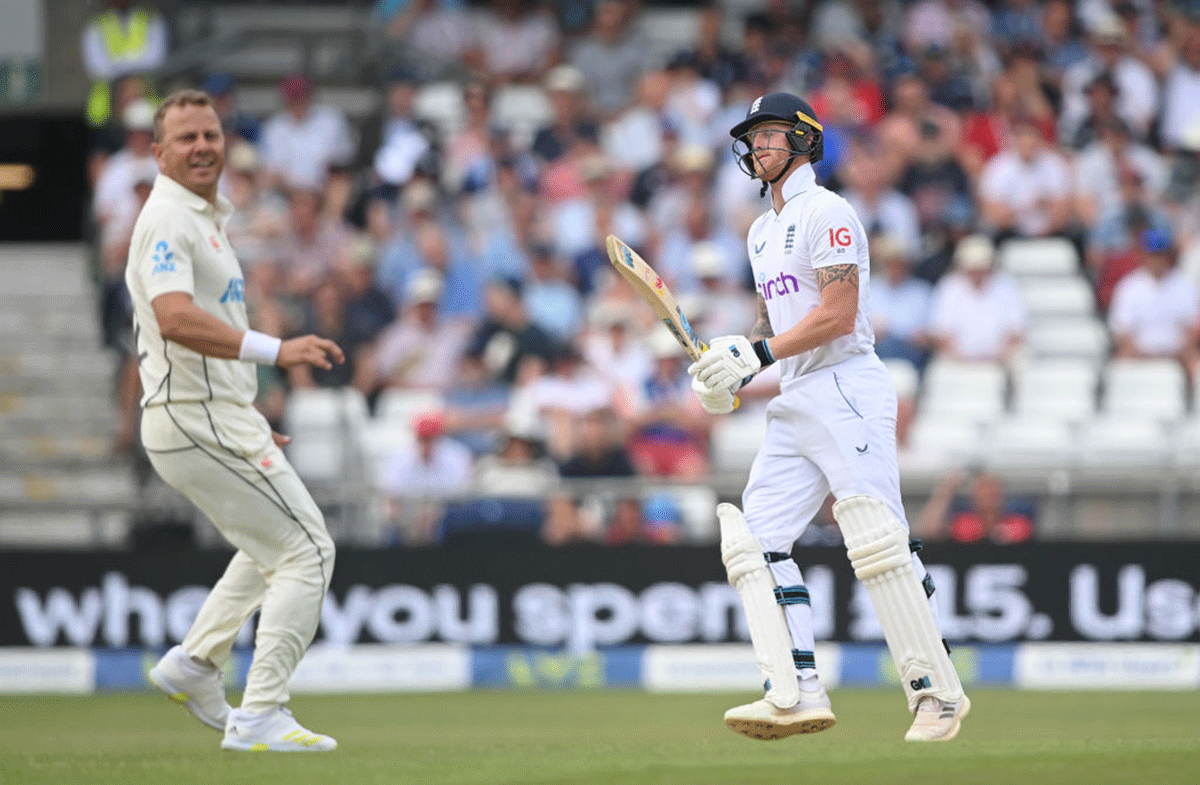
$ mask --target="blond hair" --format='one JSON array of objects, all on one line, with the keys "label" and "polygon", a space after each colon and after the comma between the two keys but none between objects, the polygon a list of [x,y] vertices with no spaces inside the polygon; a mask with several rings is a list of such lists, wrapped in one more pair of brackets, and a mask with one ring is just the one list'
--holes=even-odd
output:
[{"label": "blond hair", "polygon": [[187,88],[176,91],[167,96],[162,102],[155,113],[153,125],[155,142],[161,142],[163,138],[163,124],[166,113],[171,108],[189,106],[213,106],[213,99],[203,90]]}]

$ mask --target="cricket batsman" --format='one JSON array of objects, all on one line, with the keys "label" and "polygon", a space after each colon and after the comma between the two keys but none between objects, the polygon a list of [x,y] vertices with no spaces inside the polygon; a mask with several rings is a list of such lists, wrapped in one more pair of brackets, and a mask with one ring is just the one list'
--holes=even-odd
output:
[{"label": "cricket batsman", "polygon": [[895,434],[897,401],[888,373],[874,351],[874,335],[868,319],[869,241],[855,212],[843,198],[816,183],[813,166],[823,155],[823,127],[806,101],[785,92],[759,96],[731,132],[738,165],[771,193],[772,207],[752,224],[746,240],[757,290],[757,322],[750,335],[719,336],[689,369],[695,391],[709,414],[732,412],[735,392],[766,365],[781,362],[781,393],[767,405],[767,432],[751,467],[740,510],[732,504],[719,504],[722,557],[730,580],[741,595],[756,656],[767,680],[765,698],[727,711],[724,722],[734,731],[763,740],[824,730],[836,722],[829,698],[817,675],[809,592],[790,552],[831,491],[836,500],[832,508],[856,575],[866,587],[898,669],[913,722],[905,737],[910,742],[954,739],[970,707],[940,631],[930,598],[935,588],[911,544],[900,492]]}]

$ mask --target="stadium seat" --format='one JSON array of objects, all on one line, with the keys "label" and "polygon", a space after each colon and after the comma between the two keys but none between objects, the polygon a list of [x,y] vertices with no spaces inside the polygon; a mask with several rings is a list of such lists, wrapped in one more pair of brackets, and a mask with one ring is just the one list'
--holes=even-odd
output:
[{"label": "stadium seat", "polygon": [[1174,460],[1177,465],[1195,470],[1200,467],[1200,416],[1193,416],[1171,428],[1170,433],[1170,443]]},{"label": "stadium seat", "polygon": [[1094,467],[1151,466],[1163,463],[1168,456],[1167,443],[1162,425],[1156,421],[1125,416],[1103,416],[1082,425],[1077,445],[1077,458],[1080,464]]},{"label": "stadium seat", "polygon": [[748,411],[736,413],[717,418],[710,436],[710,448],[712,471],[744,475],[748,472],[766,431],[766,414],[760,409]]},{"label": "stadium seat", "polygon": [[913,398],[917,396],[920,382],[919,372],[913,364],[907,360],[896,358],[883,360],[895,388],[899,399]]},{"label": "stadium seat", "polygon": [[518,149],[528,149],[532,143],[534,136],[539,129],[553,120],[553,107],[545,91],[538,86],[520,85],[508,85],[497,89],[493,96],[491,106],[492,121],[496,126],[509,132],[514,146]]},{"label": "stadium seat", "polygon": [[1070,275],[1026,277],[1018,279],[1023,300],[1031,317],[1035,319],[1041,316],[1063,315],[1072,316],[1093,316],[1096,311],[1096,300],[1092,288],[1082,276],[1075,274]]},{"label": "stadium seat", "polygon": [[1078,423],[1095,417],[1099,374],[1098,368],[1090,360],[1066,357],[1030,361],[1014,378],[1014,413],[1025,418],[1057,419],[1065,423]]},{"label": "stadium seat", "polygon": [[368,422],[360,434],[360,446],[367,465],[367,477],[370,482],[377,482],[380,472],[392,455],[414,443],[415,437],[411,426],[406,423],[378,420]]},{"label": "stadium seat", "polygon": [[1098,367],[1107,358],[1110,348],[1110,340],[1107,328],[1099,319],[1089,316],[1061,317],[1035,320],[1028,329],[1025,342],[1027,351],[1031,358],[1075,358],[1086,359]]},{"label": "stadium seat", "polygon": [[986,429],[982,442],[983,456],[990,466],[1005,468],[1047,468],[1064,466],[1070,459],[1074,443],[1072,429],[1064,419],[1039,413],[1031,416],[1016,415],[999,420]]},{"label": "stadium seat", "polygon": [[410,390],[398,388],[389,388],[380,393],[377,403],[376,420],[400,424],[410,428],[413,417],[421,413],[439,410],[444,407],[444,402],[440,395],[434,392],[419,390]]},{"label": "stadium seat", "polygon": [[996,419],[1005,411],[1007,376],[1003,367],[996,363],[984,362],[963,362],[935,359],[926,369],[919,409],[923,415],[944,420],[963,420],[979,424]]},{"label": "stadium seat", "polygon": [[1078,274],[1080,268],[1078,253],[1074,245],[1068,240],[1061,238],[1040,238],[1038,239],[1011,239],[1003,243],[998,250],[998,266],[1018,278],[1033,276],[1072,276]]},{"label": "stadium seat", "polygon": [[965,420],[948,420],[941,417],[919,412],[909,432],[908,451],[917,456],[923,461],[948,464],[961,464],[977,458],[980,453],[980,427],[975,423]]},{"label": "stadium seat", "polygon": [[1173,360],[1133,359],[1112,359],[1103,371],[1102,411],[1111,415],[1127,415],[1152,419],[1162,422],[1178,420],[1184,416],[1186,409],[1186,376],[1180,364]]},{"label": "stadium seat", "polygon": [[366,404],[360,392],[353,388],[300,388],[292,391],[288,398],[284,415],[285,424],[293,441],[285,448],[288,457],[300,476],[309,480],[332,481],[345,479],[354,475],[357,465],[357,451],[361,429],[366,421]]},{"label": "stadium seat", "polygon": [[430,123],[444,137],[458,132],[465,126],[466,110],[462,87],[454,82],[432,82],[421,87],[415,96],[413,109],[415,116]]}]

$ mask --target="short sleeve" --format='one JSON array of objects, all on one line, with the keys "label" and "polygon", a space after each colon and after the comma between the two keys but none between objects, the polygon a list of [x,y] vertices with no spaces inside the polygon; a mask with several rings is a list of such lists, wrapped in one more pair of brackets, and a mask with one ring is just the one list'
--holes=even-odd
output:
[{"label": "short sleeve", "polygon": [[860,256],[860,245],[866,241],[861,225],[851,206],[843,199],[828,200],[809,223],[810,258],[813,269],[843,264],[858,264]]},{"label": "short sleeve", "polygon": [[129,261],[142,281],[148,300],[169,292],[184,292],[190,295],[194,294],[193,256],[190,241],[184,235],[180,222],[171,220],[169,215],[156,216],[139,228],[139,235],[131,246],[131,257]]}]

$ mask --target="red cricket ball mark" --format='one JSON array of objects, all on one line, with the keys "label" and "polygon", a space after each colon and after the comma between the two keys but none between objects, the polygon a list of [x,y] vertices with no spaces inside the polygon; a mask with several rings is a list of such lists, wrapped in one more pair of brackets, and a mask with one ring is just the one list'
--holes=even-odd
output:
[{"label": "red cricket ball mark", "polygon": [[220,245],[215,236],[211,235],[209,239],[212,246],[215,250],[220,250]]},{"label": "red cricket ball mark", "polygon": [[837,229],[829,228],[830,246],[835,247],[841,246],[843,247],[851,245],[852,237],[847,227],[842,227]]},{"label": "red cricket ball mark", "polygon": [[660,290],[663,288],[663,282],[661,277],[657,277],[653,287]]},{"label": "red cricket ball mark", "polygon": [[261,465],[264,469],[273,467],[273,461],[268,457],[264,457],[261,462]]}]

